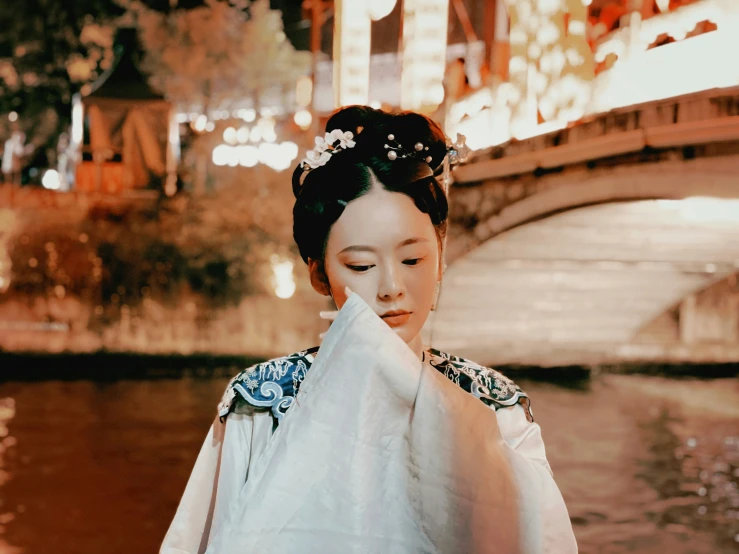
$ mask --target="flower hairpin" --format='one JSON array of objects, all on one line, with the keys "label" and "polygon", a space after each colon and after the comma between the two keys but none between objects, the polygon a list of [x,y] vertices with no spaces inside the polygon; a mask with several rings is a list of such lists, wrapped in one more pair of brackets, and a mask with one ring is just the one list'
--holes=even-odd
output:
[{"label": "flower hairpin", "polygon": [[[330,160],[332,156],[344,150],[355,147],[354,135],[352,132],[335,129],[321,137],[316,137],[314,148],[306,153],[306,157],[299,163],[305,173],[324,165]],[[387,135],[387,142],[383,145],[387,152],[387,156],[390,161],[412,157],[423,161],[430,165],[433,161],[433,157],[429,152],[429,147],[421,142],[415,143],[412,150],[405,149],[395,138],[393,133]],[[445,183],[449,177],[449,166],[459,163],[464,162],[470,153],[470,149],[467,145],[465,136],[457,133],[457,139],[453,142],[447,138],[446,156],[443,161],[445,169]]]},{"label": "flower hairpin", "polygon": [[300,165],[304,170],[309,171],[325,165],[332,156],[341,151],[355,146],[354,136],[352,132],[335,129],[333,131],[326,133],[324,137],[319,136],[315,138],[315,144],[314,148],[306,153],[306,158],[302,160]]}]

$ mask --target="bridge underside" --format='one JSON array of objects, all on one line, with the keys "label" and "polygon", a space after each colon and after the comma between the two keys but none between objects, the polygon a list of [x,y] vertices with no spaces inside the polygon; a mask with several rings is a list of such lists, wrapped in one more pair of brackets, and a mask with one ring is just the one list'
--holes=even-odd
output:
[{"label": "bridge underside", "polygon": [[564,212],[506,231],[453,262],[445,276],[439,306],[425,329],[425,339],[436,347],[489,364],[521,364],[552,365],[609,362],[639,358],[644,346],[638,339],[643,328],[680,304],[686,297],[736,273],[739,263],[739,200],[692,198],[681,200],[647,200],[596,205]]}]

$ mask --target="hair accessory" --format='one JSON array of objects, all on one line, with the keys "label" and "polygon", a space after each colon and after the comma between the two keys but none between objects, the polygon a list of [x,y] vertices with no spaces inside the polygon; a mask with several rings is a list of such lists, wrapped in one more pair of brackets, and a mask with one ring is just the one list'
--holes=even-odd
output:
[{"label": "hair accessory", "polygon": [[447,154],[443,162],[443,173],[442,186],[447,194],[451,180],[451,166],[466,161],[471,151],[469,147],[466,143],[466,136],[457,133],[457,139],[453,142],[449,139],[447,139]]},{"label": "hair accessory", "polygon": [[[405,150],[401,144],[395,140],[394,134],[389,134],[387,138],[389,142],[383,146],[388,150],[387,155],[388,159],[392,161],[399,159],[411,157],[419,157],[419,154],[428,148],[420,142],[416,143],[413,151]],[[428,163],[432,161],[432,157],[428,156],[422,159]]]},{"label": "hair accessory", "polygon": [[300,165],[305,171],[309,171],[325,165],[332,156],[341,151],[355,146],[354,136],[352,132],[335,129],[323,137],[319,136],[315,138],[315,145],[313,149],[307,152],[306,158],[302,160]]},{"label": "hair accessory", "polygon": [[[355,146],[354,136],[352,132],[336,129],[322,136],[315,137],[315,147],[306,153],[306,158],[301,161],[300,166],[306,173],[326,164],[332,156],[341,151]],[[421,142],[416,142],[412,150],[407,150],[395,139],[395,135],[391,133],[387,135],[388,142],[384,144],[388,159],[392,161],[412,157],[425,162],[430,165],[433,161],[433,156],[429,155],[429,147]],[[443,187],[447,192],[450,181],[450,166],[465,161],[471,152],[466,143],[466,136],[459,134],[454,142],[447,138],[446,155],[443,160]]]},{"label": "hair accessory", "polygon": [[[387,151],[387,156],[391,161],[411,157],[417,157],[430,164],[433,160],[432,156],[425,155],[429,149],[429,147],[420,142],[416,143],[412,151],[406,150],[400,143],[395,140],[394,134],[388,134],[388,142],[384,146]],[[444,161],[452,165],[459,163],[464,162],[469,155],[471,150],[466,143],[466,136],[457,133],[457,139],[453,142],[447,138],[447,155]]]},{"label": "hair accessory", "polygon": [[452,143],[448,139],[447,146],[447,150],[449,162],[452,164],[462,163],[467,159],[471,151],[469,147],[466,143],[466,136],[457,133],[457,139]]}]

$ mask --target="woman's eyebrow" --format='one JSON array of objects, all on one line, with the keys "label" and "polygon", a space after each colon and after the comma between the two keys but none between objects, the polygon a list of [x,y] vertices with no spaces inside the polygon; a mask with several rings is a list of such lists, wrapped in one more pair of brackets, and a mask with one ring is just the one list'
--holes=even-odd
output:
[{"label": "woman's eyebrow", "polygon": [[[370,246],[364,245],[352,245],[340,251],[339,254],[342,254],[346,252],[365,251],[376,252],[376,249]],[[420,237],[413,237],[405,240],[398,244],[397,248],[421,242],[430,242],[429,239],[424,238]]]},{"label": "woman's eyebrow", "polygon": [[430,242],[429,239],[424,238],[420,237],[413,237],[415,238],[410,238],[405,240],[398,244],[397,248],[399,248],[407,245],[414,244],[420,242]]},{"label": "woman's eyebrow", "polygon": [[346,252],[363,251],[367,251],[374,252],[376,251],[373,247],[364,245],[352,245],[340,251],[338,254],[342,254]]}]

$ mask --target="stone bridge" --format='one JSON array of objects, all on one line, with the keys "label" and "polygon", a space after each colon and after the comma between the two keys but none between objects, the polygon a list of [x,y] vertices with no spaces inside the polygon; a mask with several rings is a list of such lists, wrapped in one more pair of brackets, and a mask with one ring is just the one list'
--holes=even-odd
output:
[{"label": "stone bridge", "polygon": [[469,355],[482,362],[548,365],[647,361],[710,362],[739,361],[739,287],[735,284],[739,260],[739,89],[720,89],[611,111],[563,130],[477,152],[467,165],[457,168],[451,194],[451,223],[447,258],[449,265],[438,310],[425,331],[435,346]]}]

